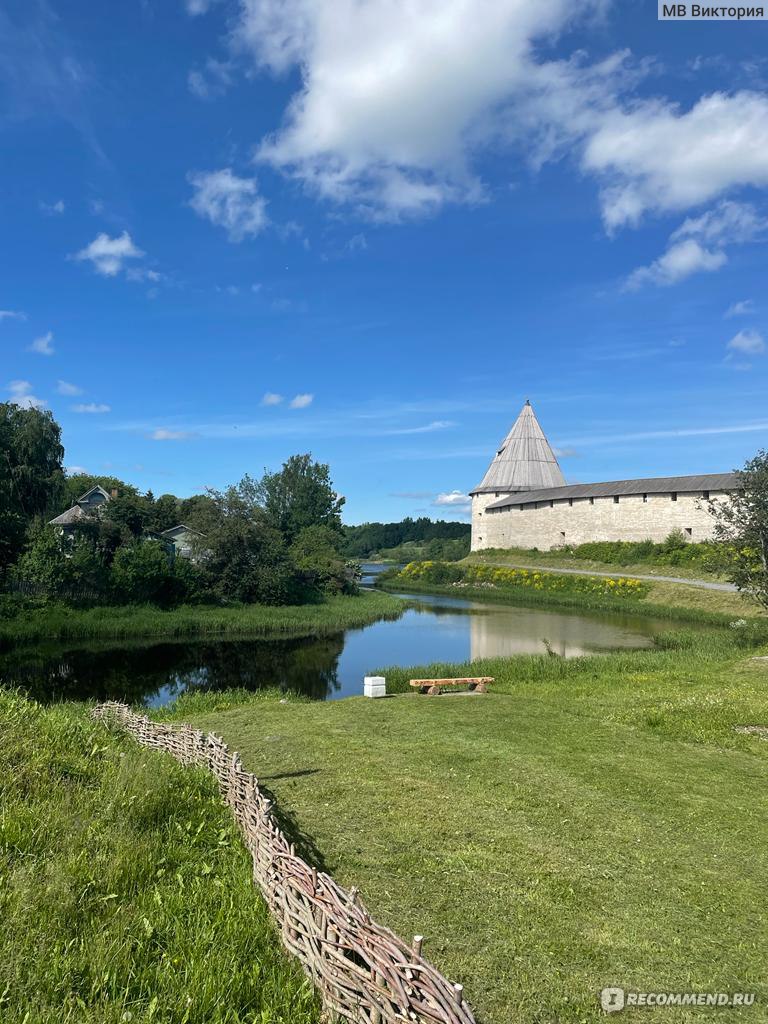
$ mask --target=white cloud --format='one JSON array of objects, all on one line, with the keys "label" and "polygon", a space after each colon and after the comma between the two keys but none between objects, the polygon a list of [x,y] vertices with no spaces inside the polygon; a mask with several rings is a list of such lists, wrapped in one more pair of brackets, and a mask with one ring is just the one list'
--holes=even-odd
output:
[{"label": "white cloud", "polygon": [[42,212],[47,215],[60,215],[64,213],[66,208],[64,201],[60,199],[51,204],[42,201],[39,203],[39,207]]},{"label": "white cloud", "polygon": [[634,289],[645,283],[672,285],[698,272],[709,272],[719,269],[727,262],[726,247],[735,244],[741,244],[755,240],[763,233],[768,223],[765,219],[759,216],[752,205],[728,201],[723,201],[716,207],[695,218],[688,218],[672,233],[667,251],[649,266],[636,269],[629,277],[626,283],[627,288]]},{"label": "white cloud", "polygon": [[33,408],[42,409],[46,407],[47,403],[43,400],[38,398],[32,394],[32,386],[30,382],[22,380],[12,380],[7,389],[11,396],[10,401],[20,406],[20,407],[29,409]]},{"label": "white cloud", "polygon": [[583,0],[577,5],[561,0],[539,0],[535,3],[505,0],[483,6],[482,14],[467,0],[338,0],[332,6],[320,0],[241,0],[241,17],[233,35],[235,46],[252,54],[257,65],[279,75],[296,65],[302,73],[302,86],[289,105],[284,127],[260,146],[259,158],[301,178],[308,187],[329,199],[349,201],[390,216],[429,212],[449,200],[474,201],[483,193],[469,166],[469,155],[497,132],[500,108],[514,97],[531,90],[532,47],[573,21],[602,7],[602,0]]},{"label": "white cloud", "polygon": [[627,280],[626,287],[632,291],[645,283],[653,283],[661,285],[671,285],[697,272],[718,270],[728,260],[724,252],[713,252],[706,249],[695,239],[686,239],[670,246],[665,253],[649,266],[636,269]]},{"label": "white cloud", "polygon": [[259,145],[258,158],[301,180],[308,189],[335,202],[350,202],[374,217],[430,213],[445,203],[482,200],[485,192],[472,167],[476,153],[489,145],[505,145],[533,165],[566,153],[599,181],[604,220],[609,231],[638,221],[648,212],[684,211],[725,196],[739,188],[768,186],[768,95],[755,91],[717,92],[695,98],[687,107],[664,98],[638,99],[635,85],[654,65],[621,51],[592,66],[582,51],[567,59],[547,62],[541,56],[542,48],[574,24],[602,14],[609,0],[540,0],[536,3],[504,0],[478,8],[467,0],[316,0],[239,0],[240,14],[230,36],[235,51],[250,53],[257,67],[281,75],[296,68],[302,81],[287,107],[282,127]]},{"label": "white cloud", "polygon": [[232,83],[233,79],[233,67],[231,63],[219,61],[213,58],[208,58],[203,69],[194,69],[189,72],[187,80],[189,90],[200,99],[212,99],[223,95]]},{"label": "white cloud", "polygon": [[623,110],[618,104],[598,116],[589,130],[582,161],[584,169],[597,173],[603,180],[603,216],[608,229],[638,222],[646,211],[680,211],[702,204],[740,186],[768,186],[768,96],[744,90],[733,94],[717,93],[702,97],[686,112],[670,102],[659,100],[639,102]]},{"label": "white cloud", "polygon": [[265,406],[275,406],[281,404],[285,397],[277,393],[267,392],[264,395],[260,403]]},{"label": "white cloud", "polygon": [[27,318],[26,314],[20,311],[4,310],[0,310],[0,322],[6,319],[13,319],[26,320]]},{"label": "white cloud", "polygon": [[297,394],[289,403],[289,408],[294,409],[302,409],[311,405],[315,395],[308,393],[304,393],[302,394]]},{"label": "white cloud", "polygon": [[753,300],[749,299],[734,303],[727,309],[724,315],[724,318],[731,318],[746,315],[751,315],[754,311],[755,308]]},{"label": "white cloud", "polygon": [[444,420],[436,420],[424,425],[413,427],[396,428],[379,431],[380,436],[409,435],[429,433],[451,428],[457,425],[454,421]]},{"label": "white cloud", "polygon": [[240,178],[228,168],[206,173],[190,173],[187,178],[196,191],[189,203],[198,215],[209,220],[214,224],[225,228],[231,241],[241,242],[245,237],[258,235],[267,226],[266,201],[259,193],[256,178]]},{"label": "white cloud", "polygon": [[53,333],[49,331],[44,335],[34,339],[28,347],[28,351],[38,354],[48,356],[54,355],[55,351],[53,347]]},{"label": "white cloud", "polygon": [[433,503],[435,506],[456,508],[461,509],[466,509],[471,507],[472,500],[469,495],[457,490],[438,494]]},{"label": "white cloud", "polygon": [[71,476],[83,474],[87,474],[88,472],[87,468],[77,465],[65,466],[65,471],[68,476]]},{"label": "white cloud", "polygon": [[152,440],[161,441],[165,441],[186,440],[192,436],[191,432],[159,428],[150,435]]},{"label": "white cloud", "polygon": [[128,232],[124,231],[120,236],[111,237],[105,233],[101,233],[87,246],[71,257],[78,261],[87,260],[91,262],[98,273],[107,276],[115,276],[123,270],[126,261],[142,257],[145,253],[135,246]]},{"label": "white cloud", "polygon": [[58,380],[56,389],[58,394],[72,397],[80,395],[83,393],[83,389],[71,383],[62,380]]},{"label": "white cloud", "polygon": [[190,16],[198,16],[206,14],[210,8],[218,0],[185,0],[185,5],[187,12]]},{"label": "white cloud", "polygon": [[110,412],[112,408],[108,405],[103,403],[81,403],[73,406],[71,408],[73,412],[81,414],[102,414]]},{"label": "white cloud", "polygon": [[739,331],[734,337],[729,340],[726,347],[729,351],[739,353],[745,355],[758,355],[764,353],[766,349],[766,344],[762,335],[757,331],[749,329]]}]

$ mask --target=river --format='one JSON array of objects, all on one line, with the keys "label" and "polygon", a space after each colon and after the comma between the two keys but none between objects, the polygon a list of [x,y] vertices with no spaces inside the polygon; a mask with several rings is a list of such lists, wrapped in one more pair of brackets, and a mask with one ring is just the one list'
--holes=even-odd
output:
[{"label": "river", "polygon": [[[363,676],[385,665],[419,665],[436,661],[459,662],[487,657],[545,652],[545,639],[553,651],[565,657],[652,645],[652,635],[671,627],[670,621],[621,614],[587,614],[540,608],[524,608],[447,596],[417,595],[416,604],[395,621],[381,621],[362,628],[322,637],[284,640],[188,640],[176,642],[110,641],[86,645],[21,647],[0,658],[0,685],[18,686],[38,699],[120,699],[161,707],[186,690],[257,689],[276,685],[318,699],[333,699],[362,693]],[[370,583],[379,566],[364,566],[364,583]]]}]

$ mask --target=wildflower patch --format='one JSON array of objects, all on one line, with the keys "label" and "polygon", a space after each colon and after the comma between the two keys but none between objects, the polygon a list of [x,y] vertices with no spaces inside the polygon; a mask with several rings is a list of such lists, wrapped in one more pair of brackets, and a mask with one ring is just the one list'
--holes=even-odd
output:
[{"label": "wildflower patch", "polygon": [[566,574],[518,568],[496,567],[489,565],[460,566],[455,564],[431,561],[416,561],[405,565],[396,578],[406,582],[415,582],[460,588],[513,590],[525,589],[540,592],[614,598],[619,601],[640,599],[648,593],[649,585],[635,578],[622,576],[610,577]]}]

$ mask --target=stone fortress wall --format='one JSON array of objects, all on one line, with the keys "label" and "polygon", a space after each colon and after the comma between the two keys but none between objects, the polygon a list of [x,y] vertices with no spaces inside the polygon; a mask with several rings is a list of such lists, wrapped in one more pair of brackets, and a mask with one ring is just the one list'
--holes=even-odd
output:
[{"label": "stone fortress wall", "polygon": [[[674,530],[682,530],[693,542],[711,539],[714,520],[708,510],[708,502],[701,491],[688,493],[666,494],[623,494],[618,496],[566,498],[521,505],[515,504],[499,509],[488,509],[489,505],[499,500],[503,493],[477,494],[473,496],[472,521],[472,550],[518,547],[547,550],[569,544],[575,545],[591,541],[662,541]],[[726,497],[726,492],[712,492],[708,496],[713,501]]]}]

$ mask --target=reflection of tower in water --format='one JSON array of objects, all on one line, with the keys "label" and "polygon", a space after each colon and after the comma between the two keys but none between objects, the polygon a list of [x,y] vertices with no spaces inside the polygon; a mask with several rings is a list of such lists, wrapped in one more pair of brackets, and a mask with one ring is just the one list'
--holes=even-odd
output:
[{"label": "reflection of tower in water", "polygon": [[472,660],[521,654],[546,654],[545,638],[554,654],[571,657],[588,653],[606,646],[606,624],[598,621],[592,622],[581,617],[523,608],[506,608],[502,610],[470,614],[470,655]]}]

